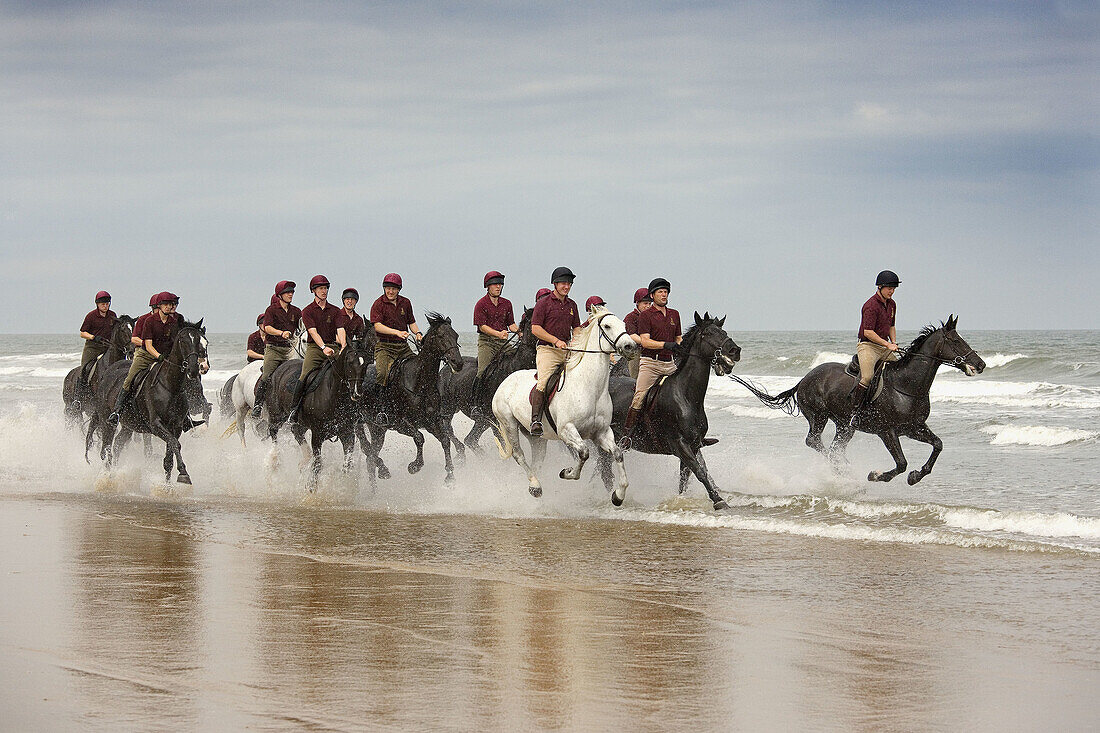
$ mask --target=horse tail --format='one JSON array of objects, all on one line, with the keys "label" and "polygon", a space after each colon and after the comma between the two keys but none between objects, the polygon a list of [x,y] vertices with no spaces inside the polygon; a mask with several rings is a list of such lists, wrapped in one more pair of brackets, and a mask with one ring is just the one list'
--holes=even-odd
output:
[{"label": "horse tail", "polygon": [[797,402],[796,391],[800,383],[789,389],[774,396],[769,394],[761,388],[746,380],[731,374],[730,378],[747,389],[769,408],[781,410],[790,415],[798,415],[799,407]]}]

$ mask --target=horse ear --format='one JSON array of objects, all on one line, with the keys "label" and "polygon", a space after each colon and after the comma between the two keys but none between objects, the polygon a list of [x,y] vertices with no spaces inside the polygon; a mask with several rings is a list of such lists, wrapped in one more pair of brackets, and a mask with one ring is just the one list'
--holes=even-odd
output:
[{"label": "horse ear", "polygon": [[200,318],[200,319],[195,325],[198,330],[203,331],[203,324],[204,318]]},{"label": "horse ear", "polygon": [[701,326],[702,319],[700,315],[696,310],[694,313],[694,317],[695,323],[697,326]]},{"label": "horse ear", "polygon": [[712,319],[711,318],[709,314],[709,311],[706,311],[703,317],[704,321]]},{"label": "horse ear", "polygon": [[721,328],[723,328],[726,320],[726,316],[723,316],[717,323],[717,325]]},{"label": "horse ear", "polygon": [[955,330],[957,325],[958,318],[953,313],[949,318],[946,325],[947,330]]}]

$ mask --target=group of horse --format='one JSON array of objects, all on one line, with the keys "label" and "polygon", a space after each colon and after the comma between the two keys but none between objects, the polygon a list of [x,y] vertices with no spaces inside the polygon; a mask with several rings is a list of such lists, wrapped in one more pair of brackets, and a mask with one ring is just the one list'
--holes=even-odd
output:
[{"label": "group of horse", "polygon": [[[635,387],[625,365],[639,348],[618,316],[596,305],[587,323],[574,332],[565,366],[554,380],[542,438],[529,433],[537,340],[531,331],[531,309],[525,309],[512,344],[497,354],[479,379],[476,358],[461,355],[458,335],[447,317],[429,311],[428,328],[415,354],[393,364],[386,386],[376,389],[373,328],[308,376],[299,406],[292,402],[302,360],[287,360],[274,371],[260,421],[250,418],[262,362],[252,362],[226,382],[220,393],[223,414],[236,416],[226,434],[237,432],[243,445],[250,426],[275,443],[280,429],[288,426],[309,464],[307,483],[312,491],[321,472],[322,446],[330,439],[342,443],[344,471],[353,468],[356,444],[363,454],[370,482],[391,476],[381,456],[387,431],[394,430],[413,439],[417,452],[407,471],[417,473],[423,466],[424,429],[439,441],[445,457],[446,483],[454,483],[453,448],[463,462],[467,449],[480,453],[480,436],[492,430],[502,458],[512,457],[526,474],[531,495],[542,496],[538,474],[549,440],[562,440],[576,461],[558,475],[576,481],[595,444],[598,470],[615,506],[623,504],[628,484],[622,449],[623,427]],[[628,442],[631,450],[679,458],[679,491],[683,493],[692,474],[702,483],[715,509],[728,508],[701,454],[709,426],[703,403],[711,374],[736,380],[770,407],[804,415],[809,423],[808,446],[838,460],[856,430],[879,436],[894,459],[895,469],[870,473],[869,480],[887,481],[907,469],[898,438],[906,436],[933,446],[925,466],[907,476],[911,485],[930,473],[943,445],[927,426],[930,386],[941,364],[951,366],[971,376],[984,370],[985,363],[958,333],[956,317],[922,330],[900,359],[883,370],[875,401],[858,408],[849,399],[855,379],[840,363],[816,366],[793,388],[774,396],[731,373],[742,352],[724,328],[725,319],[697,313],[676,355],[677,370],[652,388]],[[203,323],[182,323],[169,354],[148,373],[122,417],[117,432],[108,419],[129,365],[131,319],[123,315],[115,326],[107,353],[102,355],[82,388],[77,367],[66,379],[63,396],[69,418],[89,417],[85,433],[86,457],[97,433],[108,468],[135,432],[165,441],[165,480],[177,469],[177,482],[191,484],[180,451],[180,435],[198,423],[191,414],[210,411],[201,390],[201,376],[210,367]],[[474,422],[464,441],[457,438],[451,423],[459,411]],[[831,446],[825,447],[820,436],[830,420],[837,430]],[[530,442],[530,461],[521,446],[521,434]]]}]

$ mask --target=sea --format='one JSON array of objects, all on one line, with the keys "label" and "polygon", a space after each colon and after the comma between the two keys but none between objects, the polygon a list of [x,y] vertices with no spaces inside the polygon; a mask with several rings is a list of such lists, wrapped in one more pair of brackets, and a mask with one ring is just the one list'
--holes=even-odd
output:
[{"label": "sea", "polygon": [[[193,487],[164,482],[161,441],[131,445],[110,473],[62,416],[61,380],[80,360],[76,335],[0,335],[0,514],[6,516],[1,638],[9,663],[0,676],[0,706],[33,699],[12,724],[77,730],[138,726],[299,728],[608,728],[644,719],[651,728],[873,730],[1096,730],[1100,672],[1100,331],[963,331],[959,332],[987,363],[974,378],[943,365],[932,387],[929,425],[945,445],[934,470],[918,484],[867,482],[868,472],[894,467],[881,440],[857,433],[840,465],[806,447],[807,421],[766,407],[731,379],[712,376],[705,404],[716,445],[705,450],[708,466],[731,509],[716,513],[695,478],[679,496],[675,459],[626,453],[630,486],[624,507],[614,509],[592,466],[574,483],[556,477],[571,458],[553,446],[542,469],[544,497],[531,498],[518,465],[500,459],[490,434],[456,466],[457,483],[445,485],[441,446],[427,435],[425,467],[415,475],[405,470],[414,455],[410,439],[390,433],[382,454],[394,477],[372,483],[358,460],[350,474],[341,470],[339,444],[326,444],[320,486],[306,490],[299,449],[288,434],[274,447],[251,431],[241,438],[217,406],[217,390],[244,365],[245,334],[209,334],[211,371],[202,378],[214,418],[182,440]],[[850,332],[728,331],[743,351],[734,373],[777,394],[820,363],[850,360],[855,338]],[[924,464],[931,447],[903,438],[910,471]],[[462,333],[463,353],[476,354],[476,336]],[[460,414],[453,423],[461,439],[471,422]]]}]

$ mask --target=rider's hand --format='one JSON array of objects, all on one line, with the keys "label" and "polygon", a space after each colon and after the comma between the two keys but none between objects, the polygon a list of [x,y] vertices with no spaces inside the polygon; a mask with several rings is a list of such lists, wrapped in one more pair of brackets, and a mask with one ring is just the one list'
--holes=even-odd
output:
[{"label": "rider's hand", "polygon": [[423,335],[419,332],[415,334],[416,339],[418,342],[422,341]]},{"label": "rider's hand", "polygon": [[680,344],[674,341],[669,341],[663,343],[663,349],[673,352],[680,352]]},{"label": "rider's hand", "polygon": [[402,331],[398,333],[404,340],[408,340],[411,334],[407,331]]},{"label": "rider's hand", "polygon": [[331,356],[335,353],[333,349],[331,347],[325,346],[323,349],[323,353],[327,356]]},{"label": "rider's hand", "polygon": [[501,331],[497,332],[497,337],[502,340],[505,340],[509,338],[508,332],[506,331]]},{"label": "rider's hand", "polygon": [[887,347],[889,351],[897,351],[899,347],[898,346],[897,344],[892,342],[888,342]]},{"label": "rider's hand", "polygon": [[292,334],[288,331],[283,331],[281,335],[282,335],[282,338],[286,339],[290,339],[291,335]]},{"label": "rider's hand", "polygon": [[567,346],[566,342],[560,339],[558,339],[554,344],[555,348],[561,349],[565,349]]}]

